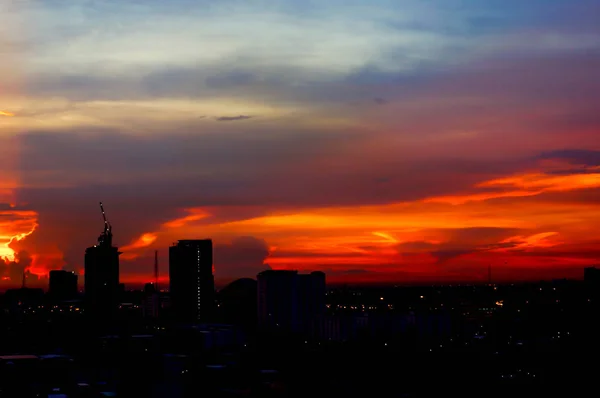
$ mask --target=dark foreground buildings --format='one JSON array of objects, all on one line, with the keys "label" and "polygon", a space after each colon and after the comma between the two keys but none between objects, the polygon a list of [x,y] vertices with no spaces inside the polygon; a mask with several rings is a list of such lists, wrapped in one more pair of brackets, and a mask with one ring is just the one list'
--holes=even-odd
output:
[{"label": "dark foreground buildings", "polygon": [[77,295],[78,276],[74,272],[63,270],[52,270],[49,274],[49,289],[48,294],[51,299],[59,301],[74,300]]},{"label": "dark foreground buildings", "polygon": [[259,326],[264,329],[272,329],[284,332],[301,333],[308,332],[315,320],[323,314],[325,310],[326,278],[324,272],[313,272],[309,274],[300,274],[296,271],[276,270],[268,270],[257,274],[258,286],[258,318]]},{"label": "dark foreground buildings", "polygon": [[212,240],[208,239],[201,240],[180,240],[174,245],[169,248],[169,267],[171,310],[172,314],[176,320],[188,323],[211,321],[214,315],[215,299],[215,292],[213,272],[213,263]]},{"label": "dark foreground buildings", "polygon": [[584,281],[586,285],[591,286],[600,286],[600,268],[592,267],[588,267],[584,268]]}]

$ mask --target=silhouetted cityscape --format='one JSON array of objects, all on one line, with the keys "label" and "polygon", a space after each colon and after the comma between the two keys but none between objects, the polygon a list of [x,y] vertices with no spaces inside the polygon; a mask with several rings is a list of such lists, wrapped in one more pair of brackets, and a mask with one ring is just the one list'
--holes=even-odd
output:
[{"label": "silhouetted cityscape", "polygon": [[157,288],[157,280],[147,283],[142,291],[130,290],[119,281],[119,249],[112,245],[112,228],[103,211],[104,229],[95,246],[85,249],[84,292],[79,292],[77,274],[63,270],[50,271],[48,291],[25,287],[7,290],[2,299],[1,396],[22,397],[90,397],[113,396],[140,397],[301,397],[311,394],[362,396],[386,394],[405,397],[433,397],[451,391],[461,391],[461,396],[554,395],[559,387],[568,386],[571,394],[582,393],[595,385],[595,367],[589,362],[595,358],[598,342],[597,318],[600,310],[600,268],[582,268],[583,281],[558,280],[538,283],[497,285],[491,279],[483,285],[340,287],[327,286],[325,272],[302,273],[288,270],[264,270],[254,279],[240,279],[217,291],[214,286],[212,240],[180,240],[169,247],[169,287]]}]

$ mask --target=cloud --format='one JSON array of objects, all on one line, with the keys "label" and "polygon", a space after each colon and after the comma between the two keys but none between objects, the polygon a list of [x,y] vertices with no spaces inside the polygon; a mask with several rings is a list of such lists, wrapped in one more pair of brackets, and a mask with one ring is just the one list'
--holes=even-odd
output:
[{"label": "cloud", "polygon": [[36,211],[21,208],[6,204],[0,204],[0,261],[4,258],[12,262],[15,258],[15,253],[13,247],[15,243],[26,238],[33,233],[38,226],[38,215]]},{"label": "cloud", "polygon": [[244,115],[240,115],[238,116],[222,116],[215,119],[218,121],[234,121],[245,120],[253,118],[253,116]]},{"label": "cloud", "polygon": [[[552,159],[565,160],[574,165],[589,166],[600,166],[600,151],[596,150],[576,149],[563,149],[561,150],[557,150],[546,152],[540,155],[540,159]],[[599,121],[598,125],[600,125]]]},{"label": "cloud", "polygon": [[137,250],[146,248],[150,246],[157,240],[158,236],[154,233],[145,233],[136,240],[127,245],[121,247],[120,249],[123,253],[121,256],[122,259],[126,260],[135,259],[138,255],[134,252]]},{"label": "cloud", "polygon": [[270,252],[267,244],[264,240],[250,236],[236,237],[229,243],[215,244],[214,251],[215,277],[221,279],[227,279],[243,277],[255,278],[258,273],[271,268],[265,262],[269,256]]},{"label": "cloud", "polygon": [[28,251],[23,250],[15,253],[13,260],[4,259],[0,259],[0,284],[4,287],[20,287],[25,277],[25,283],[38,288],[39,276],[31,272],[30,268],[33,264],[33,257]]},{"label": "cloud", "polygon": [[445,196],[428,198],[427,201],[432,202],[439,202],[457,205],[471,201],[482,201],[501,198],[519,197],[536,196],[546,192],[559,192],[588,189],[600,188],[600,168],[596,168],[593,172],[581,172],[573,171],[569,174],[555,175],[557,174],[536,173],[517,175],[482,182],[477,185],[481,192],[475,192],[467,195]]},{"label": "cloud", "polygon": [[[412,0],[400,11],[391,12],[386,2],[375,2],[371,6],[328,3],[313,6],[310,13],[297,8],[293,2],[285,2],[274,8],[267,5],[222,3],[206,6],[176,2],[168,9],[163,9],[155,3],[144,5],[139,3],[106,1],[102,8],[86,5],[62,3],[58,5],[32,4],[29,12],[42,22],[32,38],[36,52],[36,66],[47,67],[56,65],[58,61],[55,51],[59,51],[66,64],[89,69],[85,72],[99,72],[93,65],[99,61],[119,70],[127,66],[137,68],[150,64],[184,64],[209,65],[235,54],[239,62],[263,65],[268,58],[269,64],[300,65],[305,68],[320,68],[335,72],[353,69],[369,61],[386,68],[407,68],[425,59],[437,58],[435,52],[445,44],[457,46],[463,39],[459,32],[436,29],[436,23],[441,16]],[[420,27],[410,26],[415,17],[427,21]],[[459,13],[453,13],[459,25],[465,18]],[[202,51],[191,51],[198,43],[202,43]],[[65,47],[64,40],[71,37],[71,44]],[[69,19],[69,25],[61,21],[66,15]],[[402,58],[395,57],[396,53],[404,53]],[[180,29],[186,25],[185,34]],[[391,23],[379,23],[382,19]],[[173,12],[178,9],[186,12]],[[88,30],[93,27],[93,34]]]},{"label": "cloud", "polygon": [[555,237],[558,232],[543,232],[530,235],[515,235],[524,232],[516,228],[475,227],[477,228],[452,229],[433,231],[428,231],[429,234],[438,234],[440,240],[434,241],[415,241],[403,242],[397,245],[399,254],[424,253],[429,254],[434,257],[439,264],[444,264],[451,260],[462,256],[480,253],[520,251],[531,249],[543,249],[555,246],[562,243],[549,238]]},{"label": "cloud", "polygon": [[408,242],[403,242],[397,245],[398,249],[400,253],[406,252],[410,253],[411,252],[428,252],[436,248],[438,244],[430,242],[422,241],[410,241]]},{"label": "cloud", "polygon": [[171,220],[161,225],[166,228],[179,228],[183,227],[189,223],[196,222],[211,216],[205,209],[199,208],[192,208],[190,209],[185,209],[185,213],[188,213],[185,216]]},{"label": "cloud", "polygon": [[[115,242],[137,258],[124,259],[124,273],[139,275],[151,261],[149,253],[182,235],[210,234],[218,244],[229,244],[232,237],[249,235],[278,247],[268,260],[274,266],[321,267],[344,270],[377,268],[391,274],[431,272],[435,257],[450,259],[510,248],[529,253],[522,245],[534,234],[557,230],[564,241],[580,241],[583,229],[596,224],[598,127],[597,109],[600,56],[595,2],[532,1],[474,2],[467,7],[458,0],[437,0],[430,4],[408,0],[399,9],[382,0],[368,4],[335,0],[300,8],[295,2],[248,4],[228,1],[206,4],[116,1],[78,2],[58,0],[50,2],[19,2],[18,7],[0,3],[0,14],[12,16],[0,29],[0,65],[1,107],[20,117],[3,117],[0,133],[3,145],[0,191],[35,213],[16,223],[14,208],[0,209],[11,221],[0,228],[0,247],[37,220],[36,232],[11,245],[11,250],[32,252],[32,272],[62,261],[80,270],[85,247],[92,245],[102,228],[97,202],[104,199],[115,230]],[[447,231],[469,227],[514,227],[512,233],[487,230]],[[260,114],[260,123],[220,123],[248,118]],[[20,27],[30,24],[37,27],[24,36]]]}]

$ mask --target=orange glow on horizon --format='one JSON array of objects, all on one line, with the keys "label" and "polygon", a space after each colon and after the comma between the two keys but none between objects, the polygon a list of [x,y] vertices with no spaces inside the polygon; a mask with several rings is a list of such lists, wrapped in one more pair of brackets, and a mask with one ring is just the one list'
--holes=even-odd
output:
[{"label": "orange glow on horizon", "polygon": [[[471,194],[453,197],[463,200],[447,200],[451,195],[413,201],[378,205],[310,208],[294,211],[277,211],[254,217],[244,217],[243,208],[238,219],[220,218],[219,214],[228,214],[224,209],[187,208],[184,215],[162,223],[154,230],[143,233],[121,248],[123,262],[151,261],[150,250],[166,247],[175,240],[199,235],[212,237],[217,245],[230,242],[237,237],[250,235],[266,242],[268,254],[263,262],[275,269],[324,270],[331,281],[359,281],[436,280],[485,279],[487,263],[500,264],[507,279],[533,277],[536,270],[560,269],[565,272],[598,262],[586,253],[593,253],[596,242],[600,242],[600,232],[595,227],[600,221],[600,208],[596,203],[580,201],[541,200],[537,198],[549,192],[574,192],[600,187],[599,174],[552,175],[541,173],[532,173],[481,182],[474,186]],[[10,243],[24,241],[37,228],[37,212],[11,208],[3,211],[15,220],[0,223],[0,256],[14,262],[15,254]],[[37,252],[32,254],[31,272],[43,276],[51,264],[60,264],[61,252],[52,254]],[[149,267],[148,277],[122,274],[123,282],[142,283],[152,279]],[[476,193],[479,189],[498,188],[506,189],[497,193]],[[215,263],[217,277],[223,264]],[[502,199],[501,207],[496,199]]]},{"label": "orange glow on horizon", "polygon": [[[238,236],[252,235],[265,240],[269,246],[269,256],[263,261],[275,269],[326,270],[334,280],[371,280],[377,277],[388,279],[393,275],[398,279],[427,279],[452,280],[486,278],[486,272],[480,264],[501,263],[508,275],[535,276],[535,271],[520,275],[520,268],[549,270],[593,265],[596,260],[585,256],[600,239],[600,232],[593,228],[594,220],[600,221],[600,209],[595,203],[577,202],[544,202],[535,198],[548,192],[573,192],[600,187],[600,174],[553,175],[541,173],[531,173],[482,182],[474,186],[473,190],[494,187],[508,188],[506,192],[464,195],[461,200],[447,200],[450,196],[427,198],[422,200],[381,205],[315,208],[292,212],[276,212],[258,217],[219,222],[216,218],[212,220],[204,208],[187,209],[188,215],[162,224],[153,234],[159,235],[155,244],[166,246],[170,242],[186,236],[202,234],[224,243]],[[474,230],[474,235],[462,235],[462,231]],[[501,198],[503,202],[500,209],[495,200]],[[471,271],[453,271],[455,267]]]},{"label": "orange glow on horizon", "polygon": [[0,116],[12,117],[15,116],[14,113],[13,113],[6,111],[1,111],[0,109]]}]

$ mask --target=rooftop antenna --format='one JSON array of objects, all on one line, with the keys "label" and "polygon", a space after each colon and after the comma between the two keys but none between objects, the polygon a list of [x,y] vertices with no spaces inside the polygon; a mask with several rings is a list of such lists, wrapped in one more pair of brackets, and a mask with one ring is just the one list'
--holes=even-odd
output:
[{"label": "rooftop antenna", "polygon": [[158,265],[158,250],[155,250],[154,272],[155,286],[155,290],[158,291],[159,270]]},{"label": "rooftop antenna", "polygon": [[22,279],[22,287],[20,288],[25,289],[26,287],[26,272],[25,268],[23,268]]}]

